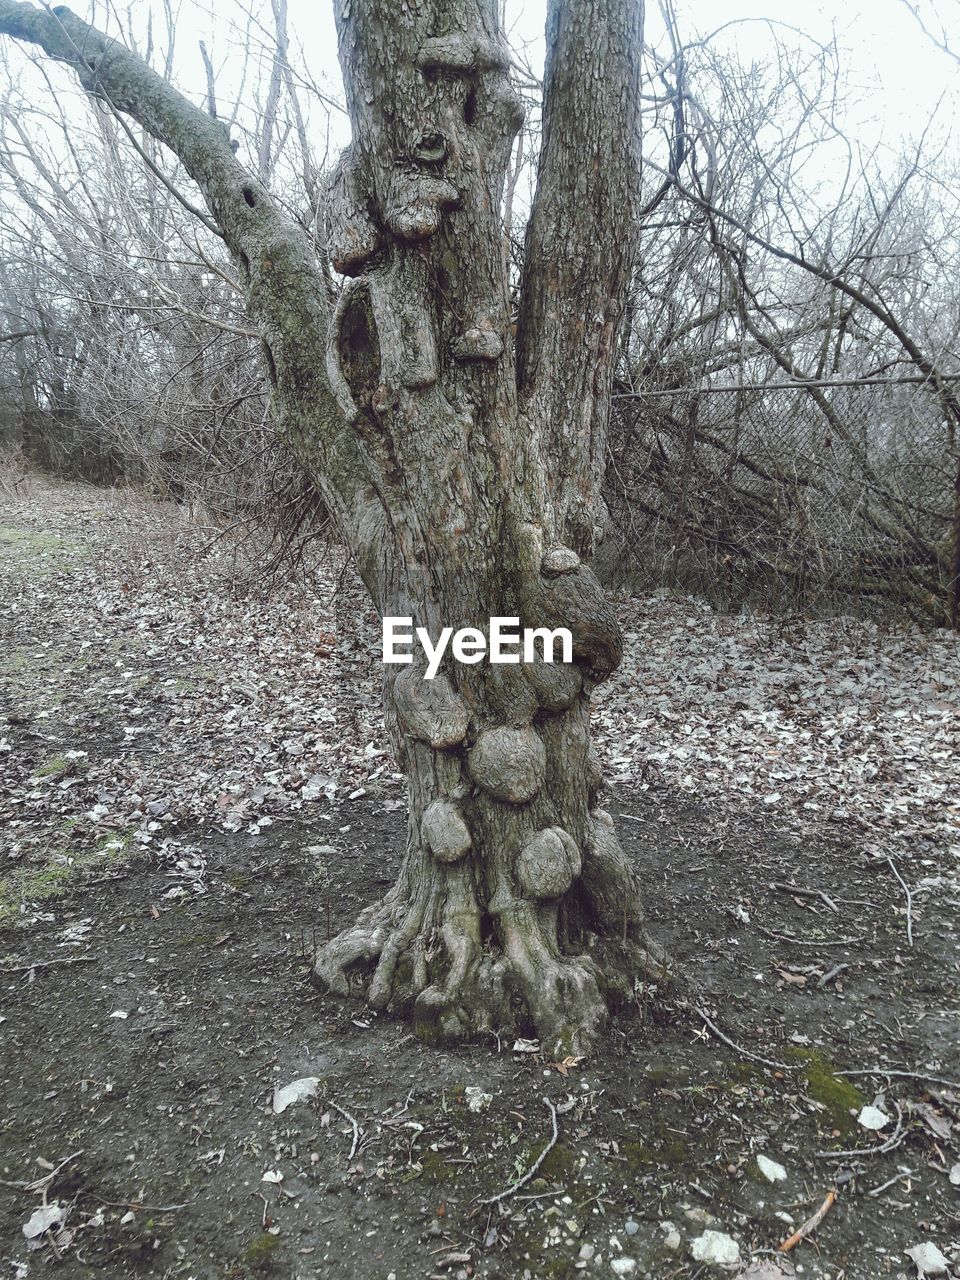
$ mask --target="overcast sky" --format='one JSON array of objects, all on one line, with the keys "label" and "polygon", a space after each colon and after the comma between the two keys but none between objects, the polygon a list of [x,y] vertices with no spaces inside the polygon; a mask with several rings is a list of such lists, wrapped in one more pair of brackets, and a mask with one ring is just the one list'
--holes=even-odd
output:
[{"label": "overcast sky", "polygon": [[[895,146],[904,135],[913,136],[921,131],[943,97],[938,117],[944,127],[960,114],[960,66],[931,44],[901,0],[834,0],[834,4],[792,0],[675,0],[682,35],[707,34],[728,23],[738,23],[715,38],[720,49],[737,48],[742,61],[762,60],[772,52],[771,31],[758,18],[784,24],[780,34],[788,41],[795,39],[786,28],[795,27],[821,43],[837,36],[851,92],[850,129],[868,148],[878,141]],[[180,53],[181,83],[201,76],[195,45],[201,33],[222,59],[227,56],[243,17],[235,0],[181,0]],[[340,93],[332,5],[321,0],[289,0],[291,30],[301,45],[313,73],[336,94]],[[528,42],[533,59],[542,61],[542,31],[546,5],[538,0],[507,0],[507,16],[513,38]],[[662,29],[655,2],[647,0],[647,37],[657,44]],[[956,44],[960,48],[960,4],[947,0],[956,15]]]},{"label": "overcast sky", "polygon": [[[682,37],[691,39],[732,23],[714,39],[716,48],[737,52],[741,63],[762,62],[773,54],[774,45],[770,27],[758,19],[780,24],[779,35],[789,44],[803,43],[803,36],[789,31],[792,26],[821,43],[837,37],[846,84],[845,133],[868,153],[878,146],[893,159],[905,140],[918,135],[936,111],[935,136],[940,137],[960,118],[960,65],[931,44],[901,0],[833,0],[832,4],[793,0],[675,0]],[[204,38],[218,68],[218,89],[222,103],[238,91],[243,60],[244,4],[233,0],[174,0],[177,19],[176,81],[199,98],[203,90],[203,72],[197,44]],[[341,97],[331,4],[327,0],[289,0],[291,35],[313,77],[334,99]],[[542,64],[545,0],[507,0],[508,23],[514,44],[525,44],[532,64]],[[311,111],[311,134],[321,153],[327,140],[334,156],[350,133],[344,116],[334,110],[329,121],[316,105]],[[248,0],[253,12],[265,15],[258,36],[264,65],[271,54],[269,0]],[[647,0],[647,34],[649,42],[664,47],[656,0]],[[159,4],[133,0],[133,14],[143,30],[151,7],[159,30]],[[941,0],[956,13],[955,45],[960,49],[960,4],[955,0]],[[95,18],[100,26],[113,0],[94,0]],[[24,55],[12,48],[8,60],[17,80]],[[64,72],[59,80],[80,96],[75,81]],[[43,97],[42,81],[37,81],[37,102]],[[29,71],[21,85],[31,82]]]}]

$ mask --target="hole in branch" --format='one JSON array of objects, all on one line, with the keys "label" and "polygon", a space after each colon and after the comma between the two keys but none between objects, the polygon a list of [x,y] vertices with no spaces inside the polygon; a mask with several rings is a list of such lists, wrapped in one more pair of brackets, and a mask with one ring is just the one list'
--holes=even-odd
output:
[{"label": "hole in branch", "polygon": [[255,194],[253,190],[250,186],[244,186],[243,191],[244,200],[249,207],[254,208],[256,204]]},{"label": "hole in branch", "polygon": [[276,387],[278,383],[278,374],[274,356],[268,343],[263,340],[262,345],[268,370],[269,378],[272,386]]},{"label": "hole in branch", "polygon": [[467,125],[471,126],[475,123],[477,112],[477,91],[475,87],[471,87],[467,94],[464,105],[464,120]]}]

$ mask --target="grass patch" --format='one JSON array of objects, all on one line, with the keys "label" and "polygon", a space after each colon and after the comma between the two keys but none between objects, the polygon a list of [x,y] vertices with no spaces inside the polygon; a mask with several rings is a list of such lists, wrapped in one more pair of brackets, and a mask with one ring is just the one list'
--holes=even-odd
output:
[{"label": "grass patch", "polygon": [[123,864],[129,860],[132,837],[131,833],[114,833],[87,850],[73,851],[58,845],[35,855],[32,861],[14,867],[0,879],[0,926],[10,927],[17,922],[24,904],[43,904],[59,897],[90,874]]},{"label": "grass patch", "polygon": [[47,576],[72,568],[88,554],[88,549],[84,543],[49,533],[10,526],[0,526],[0,566],[19,576]]}]

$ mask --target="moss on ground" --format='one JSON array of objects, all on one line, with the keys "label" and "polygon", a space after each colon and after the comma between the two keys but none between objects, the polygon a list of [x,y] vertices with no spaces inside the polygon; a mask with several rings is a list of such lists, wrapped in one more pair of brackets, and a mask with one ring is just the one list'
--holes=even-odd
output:
[{"label": "moss on ground", "polygon": [[242,1255],[243,1261],[246,1265],[255,1269],[263,1270],[273,1266],[275,1261],[275,1255],[280,1243],[279,1236],[264,1231],[254,1238],[245,1248]]},{"label": "moss on ground", "polygon": [[804,1064],[800,1071],[801,1078],[805,1081],[809,1096],[823,1108],[823,1118],[827,1126],[845,1135],[855,1130],[856,1116],[866,1101],[865,1095],[847,1079],[836,1075],[834,1067],[822,1051],[791,1047],[787,1052],[788,1056]]}]

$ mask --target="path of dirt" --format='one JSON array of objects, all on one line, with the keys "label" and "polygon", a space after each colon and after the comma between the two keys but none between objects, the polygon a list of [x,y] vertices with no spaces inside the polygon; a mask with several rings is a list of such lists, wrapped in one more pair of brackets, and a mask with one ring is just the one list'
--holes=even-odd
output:
[{"label": "path of dirt", "polygon": [[[956,856],[946,843],[898,848],[895,864],[911,886],[914,945],[908,947],[904,889],[876,847],[842,825],[797,828],[788,812],[696,801],[670,785],[621,786],[611,801],[625,842],[648,882],[651,931],[668,945],[698,995],[650,991],[618,1014],[597,1053],[579,1064],[551,1064],[522,1041],[427,1049],[411,1037],[401,1019],[342,1005],[307,984],[302,952],[383,892],[395,873],[404,828],[395,788],[315,801],[232,831],[185,814],[110,825],[91,818],[84,774],[67,766],[53,785],[19,785],[56,752],[66,756],[79,724],[89,759],[113,759],[127,716],[110,737],[52,663],[38,683],[6,667],[8,787],[0,789],[9,909],[0,932],[0,1258],[13,1276],[280,1277],[641,1277],[675,1280],[730,1274],[864,1280],[917,1274],[905,1251],[926,1241],[960,1267],[960,1194],[949,1177],[959,1159],[959,1080]],[[711,1230],[735,1239],[743,1261],[728,1272],[694,1259],[695,1242]],[[840,1197],[811,1237],[775,1269],[774,1248],[820,1206],[832,1186]],[[45,541],[50,567],[48,618],[57,620],[57,587],[87,561]],[[273,1090],[303,1076],[318,1077],[316,1096],[274,1114]],[[484,1206],[528,1171],[552,1135],[547,1101],[558,1109],[559,1141],[516,1195]],[[131,639],[111,688],[147,669]],[[876,1105],[890,1120],[877,1135],[855,1121],[864,1104]],[[46,1204],[50,1229],[28,1242],[22,1227]],[[784,1167],[786,1180],[771,1184],[759,1171],[758,1154]],[[878,1067],[921,1074],[842,1077],[836,1072]],[[695,1005],[747,1055],[716,1039]],[[79,817],[65,842],[63,814]]]}]

